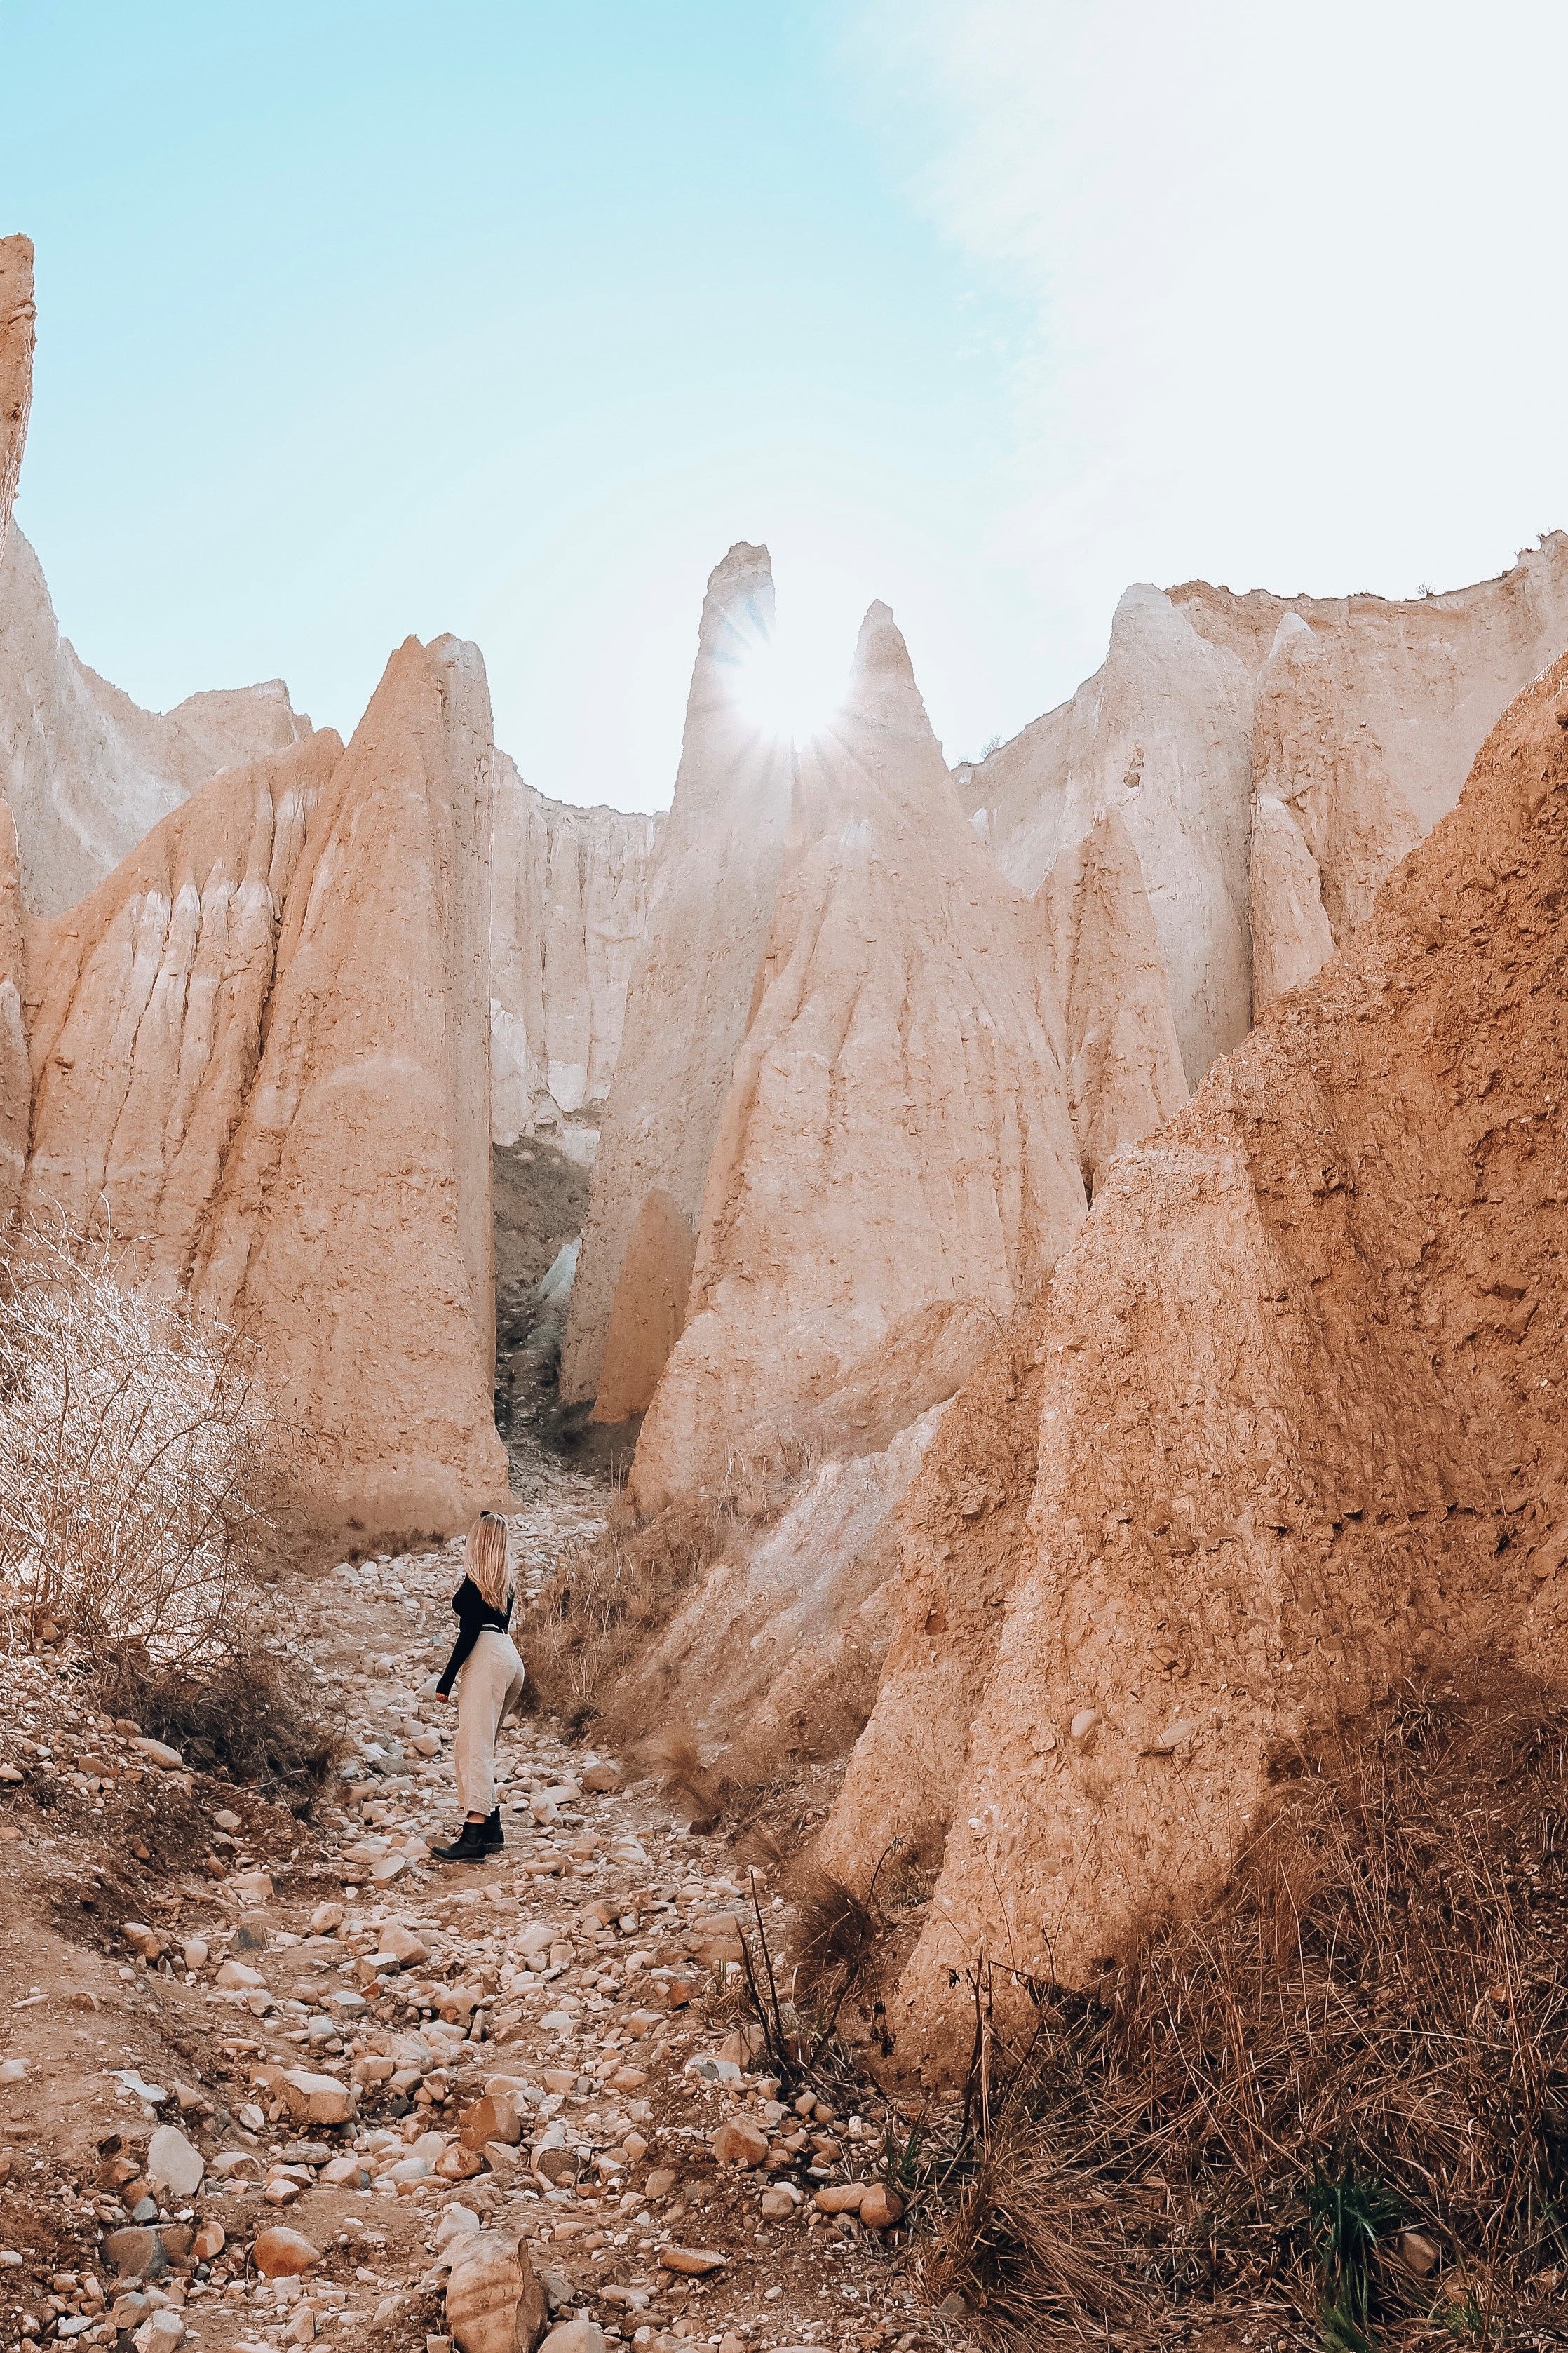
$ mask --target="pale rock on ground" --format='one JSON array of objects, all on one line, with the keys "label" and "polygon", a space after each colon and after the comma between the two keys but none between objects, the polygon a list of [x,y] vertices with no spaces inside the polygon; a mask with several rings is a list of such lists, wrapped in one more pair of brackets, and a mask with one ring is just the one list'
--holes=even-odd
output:
[{"label": "pale rock on ground", "polygon": [[928,1306],[973,1303],[1004,1320],[1046,1280],[1085,1213],[1084,1187],[1068,1113],[1066,1039],[1038,910],[1000,874],[959,808],[900,635],[886,607],[873,606],[862,629],[847,699],[831,729],[801,754],[800,849],[787,864],[759,979],[757,1006],[739,1052],[707,1176],[688,1317],[641,1430],[630,1483],[634,1502],[649,1511],[711,1474],[738,1429],[820,1402],[899,1321]]},{"label": "pale rock on ground", "polygon": [[1217,1883],[1268,1787],[1268,1759],[1312,1724],[1358,1711],[1403,1675],[1485,1661],[1559,1675],[1568,1654],[1568,1506],[1560,1447],[1567,1169],[1558,1098],[1567,1059],[1559,909],[1568,882],[1568,656],[1499,722],[1458,807],[1413,854],[1331,965],[1276,1007],[1161,1135],[1119,1163],[1053,1287],[949,1412],[904,1506],[903,1607],[879,1699],[823,1841],[824,1862],[859,1884],[896,1832],[942,1848],[937,1894],[892,2012],[903,2053],[956,2058],[973,2022],[957,2015],[948,1974],[983,1949],[1080,1983],[1154,1903],[1193,1901]]},{"label": "pale rock on ground", "polygon": [[650,871],[662,820],[658,817],[565,806],[530,788],[506,754],[497,753],[494,774],[490,981],[493,1141],[506,1146],[541,1132],[573,1157],[590,1163],[619,1054],[629,979],[645,932]]},{"label": "pale rock on ground", "polygon": [[681,1330],[707,1166],[752,1004],[775,899],[792,802],[792,759],[788,745],[756,724],[736,690],[748,663],[765,657],[773,628],[773,592],[767,550],[737,544],[708,582],[672,807],[662,828],[649,887],[647,933],[627,996],[620,1058],[603,1123],[583,1250],[564,1337],[560,1389],[563,1400],[595,1399],[597,1419],[616,1421],[647,1407],[672,1342]]},{"label": "pale rock on ground", "polygon": [[254,1336],[282,1411],[312,1433],[309,1506],[324,1526],[451,1527],[507,1493],[506,1465],[492,1416],[494,1297],[488,1103],[488,850],[490,743],[488,690],[477,649],[449,638],[400,648],[346,753],[330,733],[207,781],[84,902],[36,931],[30,945],[29,1026],[35,1071],[33,1138],[25,1204],[119,1236],[138,1270]]}]

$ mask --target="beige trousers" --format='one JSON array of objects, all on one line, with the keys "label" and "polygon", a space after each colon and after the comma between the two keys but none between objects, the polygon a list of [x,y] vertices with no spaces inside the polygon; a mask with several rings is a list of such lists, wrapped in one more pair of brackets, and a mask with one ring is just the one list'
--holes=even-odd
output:
[{"label": "beige trousers", "polygon": [[458,1801],[464,1812],[488,1816],[495,1810],[494,1746],[507,1715],[521,1705],[524,1684],[524,1664],[509,1634],[489,1627],[481,1630],[459,1673],[457,1688],[458,1717],[454,1758]]}]

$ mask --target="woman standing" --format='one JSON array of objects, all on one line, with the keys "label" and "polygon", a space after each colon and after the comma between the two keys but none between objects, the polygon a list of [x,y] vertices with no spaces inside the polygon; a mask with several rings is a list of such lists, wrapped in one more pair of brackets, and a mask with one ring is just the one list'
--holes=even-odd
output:
[{"label": "woman standing", "polygon": [[441,1861],[482,1861],[504,1845],[494,1779],[494,1746],[507,1715],[521,1704],[525,1669],[508,1630],[514,1599],[508,1568],[506,1526],[500,1515],[484,1512],[469,1530],[465,1551],[465,1576],[451,1603],[460,1627],[452,1652],[435,1689],[448,1700],[458,1681],[458,1724],[454,1757],[458,1799],[467,1816],[454,1842],[430,1850]]}]

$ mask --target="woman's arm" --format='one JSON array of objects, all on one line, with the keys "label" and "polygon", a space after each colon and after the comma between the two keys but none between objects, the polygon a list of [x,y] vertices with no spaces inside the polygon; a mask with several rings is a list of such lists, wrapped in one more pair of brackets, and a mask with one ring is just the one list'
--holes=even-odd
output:
[{"label": "woman's arm", "polygon": [[473,1647],[481,1626],[484,1605],[475,1587],[466,1578],[458,1589],[452,1605],[458,1617],[459,1630],[447,1662],[436,1686],[438,1696],[448,1697],[457,1676]]}]

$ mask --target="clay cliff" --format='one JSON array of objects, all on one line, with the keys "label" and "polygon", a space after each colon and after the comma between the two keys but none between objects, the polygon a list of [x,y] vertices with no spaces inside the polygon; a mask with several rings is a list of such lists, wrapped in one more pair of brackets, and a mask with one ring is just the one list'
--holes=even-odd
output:
[{"label": "clay cliff", "polygon": [[9,523],[17,485],[30,406],[36,313],[33,291],[33,248],[26,237],[0,237],[0,562],[4,557]]},{"label": "clay cliff", "polygon": [[1568,656],[1515,702],[1482,746],[1464,797],[1385,886],[1371,913],[1317,979],[1268,1008],[1255,1031],[1158,1136],[1119,1161],[1053,1283],[951,1408],[903,1507],[902,1608],[876,1705],[824,1839],[824,1859],[862,1884],[893,1835],[936,1843],[943,1857],[934,1901],[898,1997],[901,2057],[952,2056],[971,2032],[947,1974],[983,1950],[1005,1968],[1083,1981],[1163,1904],[1187,1904],[1224,1874],[1267,1788],[1270,1757],[1321,1722],[1363,1707],[1400,1676],[1509,1658],[1556,1674],[1568,1656],[1568,1473],[1558,1392],[1568,1297],[1560,1227],[1568,1211],[1562,906],[1568,891]]},{"label": "clay cliff", "polygon": [[571,1401],[595,1398],[595,1418],[615,1422],[644,1409],[682,1327],[708,1164],[750,1014],[773,909],[792,802],[792,759],[788,746],[754,724],[735,689],[746,665],[764,651],[772,635],[774,595],[766,549],[734,546],[708,582],[672,807],[662,828],[648,890],[647,930],[628,991],[619,1060],[607,1102],[562,1357],[561,1395]]},{"label": "clay cliff", "polygon": [[1399,860],[1453,806],[1479,744],[1506,705],[1568,645],[1568,534],[1552,533],[1500,577],[1447,594],[1405,602],[1365,596],[1287,599],[1258,591],[1241,597],[1195,582],[1171,593],[1199,634],[1237,652],[1254,679],[1252,881],[1255,992],[1258,1009],[1283,988],[1298,985],[1368,916],[1376,892]]},{"label": "clay cliff", "polygon": [[1289,597],[1186,584],[1165,594],[1147,586],[1129,589],[1117,611],[1105,665],[1074,696],[986,757],[953,772],[967,807],[982,819],[1004,872],[1032,892],[1108,813],[1119,818],[1136,851],[1189,1085],[1237,1041],[1272,997],[1309,978],[1365,918],[1383,881],[1455,801],[1479,744],[1506,705],[1568,644],[1568,536],[1552,533],[1499,579],[1416,600]]},{"label": "clay cliff", "polygon": [[989,837],[1001,871],[1028,892],[1039,891],[1058,858],[1089,835],[1104,812],[1115,815],[1132,844],[1149,913],[1137,915],[1140,930],[1152,923],[1166,976],[1170,1008],[1188,1086],[1245,1035],[1250,1021],[1250,944],[1247,918],[1252,696],[1246,668],[1233,649],[1205,639],[1173,602],[1152,586],[1134,586],[1117,607],[1105,665],[1073,697],[976,765],[954,772],[967,808],[986,811]]},{"label": "clay cliff", "polygon": [[628,984],[644,937],[651,867],[662,820],[658,817],[564,806],[530,788],[504,753],[495,762],[490,973],[493,1137],[502,1146],[540,1133],[579,1161],[591,1162],[620,1050]]},{"label": "clay cliff", "polygon": [[1058,853],[1037,895],[1049,951],[1053,986],[1065,1021],[1070,1114],[1085,1179],[1092,1198],[1115,1155],[1179,1110],[1188,1092],[1152,913],[1133,841],[1115,809],[1105,809],[1086,835]]},{"label": "clay cliff", "polygon": [[[22,1005],[26,981],[26,957],[18,853],[15,823],[9,807],[0,801],[0,1220],[10,1216],[18,1199],[26,1149],[30,1110],[30,1080]],[[0,238],[0,572],[4,562],[30,407],[35,317],[32,245],[25,237]]]},{"label": "clay cliff", "polygon": [[630,1491],[640,1509],[654,1509],[714,1471],[738,1430],[821,1401],[900,1320],[936,1304],[972,1303],[1005,1320],[1047,1277],[1082,1218],[1086,1198],[1068,1110],[1066,1038],[1038,910],[1001,875],[960,809],[891,614],[874,605],[862,629],[846,700],[831,728],[801,752],[795,850],[781,884],[759,976],[756,1005],[737,1057],[707,1172],[688,1315],[640,1433]]},{"label": "clay cliff", "polygon": [[488,869],[492,754],[488,692],[477,649],[445,638],[399,649],[346,752],[330,732],[208,779],[82,902],[33,931],[28,951],[34,1124],[24,1206],[60,1208],[77,1226],[110,1226],[141,1271],[254,1335],[282,1410],[310,1435],[305,1516],[333,1531],[454,1526],[506,1492],[506,1466],[490,1410],[494,1328],[489,1138]]},{"label": "clay cliff", "polygon": [[17,823],[24,899],[32,913],[58,914],[89,892],[208,775],[308,737],[311,723],[293,710],[283,681],[197,693],[164,714],[148,712],[84,664],[60,633],[38,560],[23,533],[13,524],[0,565],[0,786]]}]

